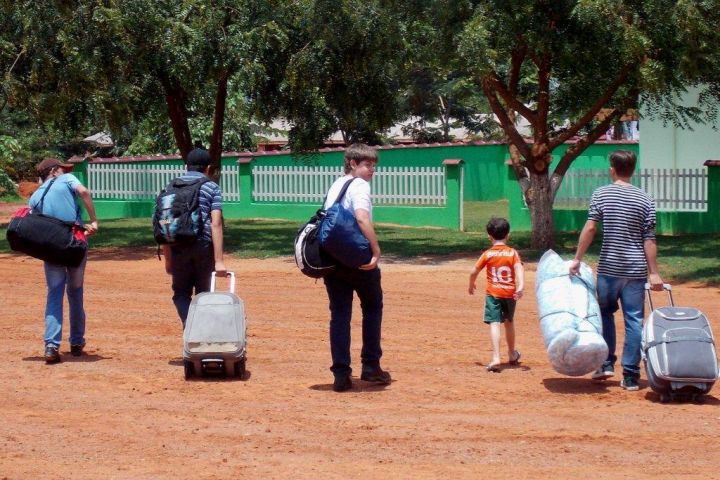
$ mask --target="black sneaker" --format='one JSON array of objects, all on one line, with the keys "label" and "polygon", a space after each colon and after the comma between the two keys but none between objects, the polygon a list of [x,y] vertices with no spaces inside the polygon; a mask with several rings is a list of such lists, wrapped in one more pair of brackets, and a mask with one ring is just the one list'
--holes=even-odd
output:
[{"label": "black sneaker", "polygon": [[71,345],[71,355],[78,357],[82,355],[85,344],[81,344],[77,345]]},{"label": "black sneaker", "polygon": [[347,376],[336,376],[333,385],[333,391],[338,392],[343,392],[351,389],[353,387],[351,378],[348,374]]},{"label": "black sneaker", "polygon": [[374,370],[370,371],[363,371],[361,374],[360,379],[364,381],[377,383],[382,384],[390,384],[392,380],[391,376],[388,371],[384,371],[379,367]]},{"label": "black sneaker", "polygon": [[592,380],[597,381],[603,381],[608,379],[614,376],[614,366],[610,362],[606,362],[592,374]]},{"label": "black sneaker", "polygon": [[51,364],[60,362],[61,360],[58,346],[51,344],[47,344],[44,353],[44,357],[46,364]]},{"label": "black sneaker", "polygon": [[639,390],[638,378],[630,375],[626,375],[621,382],[620,386],[626,390],[631,391],[635,391]]}]

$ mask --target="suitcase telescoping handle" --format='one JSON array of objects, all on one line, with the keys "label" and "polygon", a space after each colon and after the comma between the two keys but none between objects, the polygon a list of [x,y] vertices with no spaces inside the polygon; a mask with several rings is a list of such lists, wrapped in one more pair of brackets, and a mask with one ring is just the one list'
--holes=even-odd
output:
[{"label": "suitcase telescoping handle", "polygon": [[[231,271],[227,271],[225,276],[229,277],[229,292],[235,294],[235,274]],[[210,291],[213,292],[215,291],[216,279],[216,273],[214,270],[211,275]]]},{"label": "suitcase telescoping handle", "polygon": [[[674,306],[674,303],[672,295],[672,288],[670,284],[664,283],[662,288],[668,293],[669,301],[670,306]],[[651,294],[651,288],[650,284],[646,282],[645,287],[650,308],[651,311],[654,310]]]}]

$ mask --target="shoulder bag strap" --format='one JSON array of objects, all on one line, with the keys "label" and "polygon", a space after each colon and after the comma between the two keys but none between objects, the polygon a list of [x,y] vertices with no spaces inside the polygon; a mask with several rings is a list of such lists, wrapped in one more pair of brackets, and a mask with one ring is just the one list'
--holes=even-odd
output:
[{"label": "shoulder bag strap", "polygon": [[341,202],[345,195],[350,185],[357,177],[354,177],[346,181],[338,195],[334,203],[335,204]]},{"label": "shoulder bag strap", "polygon": [[57,177],[54,177],[48,184],[43,193],[40,200],[37,205],[37,207],[39,211],[39,213],[42,213],[43,209],[44,199],[47,194],[49,191],[52,185],[55,181]]}]

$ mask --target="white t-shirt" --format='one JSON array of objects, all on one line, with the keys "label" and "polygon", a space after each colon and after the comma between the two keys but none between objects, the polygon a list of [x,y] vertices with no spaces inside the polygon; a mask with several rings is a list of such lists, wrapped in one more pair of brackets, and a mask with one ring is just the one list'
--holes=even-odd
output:
[{"label": "white t-shirt", "polygon": [[[356,209],[362,209],[368,212],[372,221],[372,205],[370,191],[370,183],[359,177],[357,177],[349,186],[342,201],[343,207],[354,213]],[[337,179],[330,188],[324,206],[325,209],[329,208],[335,201],[345,183],[353,177],[348,174]]]}]

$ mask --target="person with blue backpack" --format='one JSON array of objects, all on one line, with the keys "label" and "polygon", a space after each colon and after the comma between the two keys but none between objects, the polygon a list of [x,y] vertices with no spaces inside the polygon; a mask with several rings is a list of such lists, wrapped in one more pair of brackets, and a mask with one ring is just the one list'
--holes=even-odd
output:
[{"label": "person with blue backpack", "polygon": [[211,159],[207,150],[198,147],[189,152],[186,159],[186,173],[175,179],[161,192],[157,199],[153,224],[156,242],[163,245],[166,272],[172,276],[173,302],[184,328],[192,296],[210,290],[211,275],[214,270],[219,277],[226,273],[223,256],[223,238],[222,195],[219,185],[208,177]]},{"label": "person with blue backpack", "polygon": [[356,292],[361,302],[362,320],[361,380],[381,384],[391,384],[391,375],[380,367],[380,360],[382,355],[381,340],[381,329],[383,309],[383,296],[379,263],[381,252],[372,221],[372,205],[369,183],[373,177],[378,160],[377,150],[363,144],[354,144],[346,149],[344,157],[344,175],[335,180],[327,194],[324,208],[329,209],[339,198],[343,207],[352,212],[362,233],[369,243],[370,249],[369,260],[362,258],[367,262],[355,268],[340,264],[324,277],[331,315],[330,324],[330,339],[332,363],[331,370],[334,376],[333,391],[340,392],[349,390],[353,387],[350,349],[351,343],[350,331],[353,296]]}]

